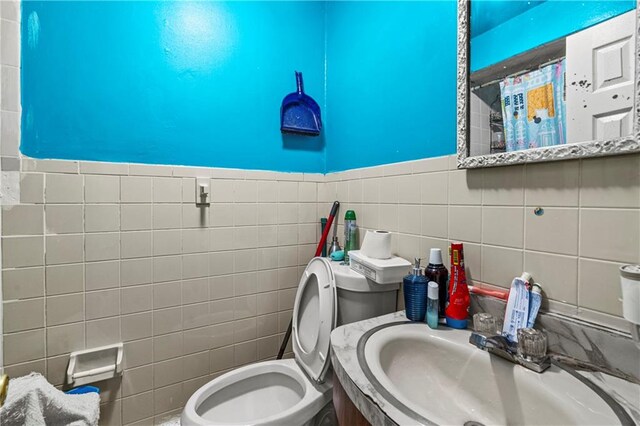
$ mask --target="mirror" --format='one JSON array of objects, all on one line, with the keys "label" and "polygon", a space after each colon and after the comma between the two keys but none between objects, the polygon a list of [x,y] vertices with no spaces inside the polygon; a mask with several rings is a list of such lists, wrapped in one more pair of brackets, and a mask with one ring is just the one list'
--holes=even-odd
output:
[{"label": "mirror", "polygon": [[458,168],[471,168],[629,153],[640,150],[638,63],[640,48],[638,41],[639,24],[636,0],[613,0],[584,2],[553,0],[458,0]]}]

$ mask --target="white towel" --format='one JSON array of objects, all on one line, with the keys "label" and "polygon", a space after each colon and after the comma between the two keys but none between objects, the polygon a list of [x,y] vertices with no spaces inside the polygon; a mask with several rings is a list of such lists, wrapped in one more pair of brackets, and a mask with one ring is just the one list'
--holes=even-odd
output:
[{"label": "white towel", "polygon": [[95,393],[68,395],[52,386],[40,373],[32,373],[28,375],[9,380],[7,399],[0,411],[0,425],[17,425],[34,426],[39,425],[57,425],[94,426],[98,424],[99,416],[99,395]]}]

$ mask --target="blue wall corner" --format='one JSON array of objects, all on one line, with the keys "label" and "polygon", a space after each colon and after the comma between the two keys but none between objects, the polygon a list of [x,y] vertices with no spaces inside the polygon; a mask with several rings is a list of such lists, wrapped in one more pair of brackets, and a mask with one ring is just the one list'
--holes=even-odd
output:
[{"label": "blue wall corner", "polygon": [[329,124],[326,131],[327,145],[327,171],[331,172],[409,160],[453,154],[456,150],[456,2],[450,1],[400,2],[329,2],[327,6],[327,24],[331,26],[327,36],[327,115]]},{"label": "blue wall corner", "polygon": [[[328,172],[455,153],[456,1],[351,2],[190,2],[186,1],[100,2],[85,1],[67,2],[30,1],[22,3],[22,91],[23,113],[22,152],[35,158],[47,158],[191,165],[304,172]],[[304,71],[305,89],[322,106],[324,133],[318,139],[280,134],[278,110],[283,96],[295,90],[294,70]]]},{"label": "blue wall corner", "polygon": [[281,135],[279,128],[279,103],[287,93],[295,91],[294,69],[304,73],[306,91],[324,108],[324,51],[324,32],[325,2],[189,2],[185,1],[107,2],[78,1],[68,2],[29,1],[22,3],[22,94],[23,116],[21,151],[31,157],[207,166],[304,172],[322,172],[325,168],[324,138],[296,139]]}]

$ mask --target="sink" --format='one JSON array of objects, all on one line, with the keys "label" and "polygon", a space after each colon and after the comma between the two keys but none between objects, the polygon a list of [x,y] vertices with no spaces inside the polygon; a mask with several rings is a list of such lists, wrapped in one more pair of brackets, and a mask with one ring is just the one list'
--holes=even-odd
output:
[{"label": "sink", "polygon": [[358,343],[358,360],[361,368],[376,390],[397,409],[402,411],[418,423],[427,424],[489,425],[500,424],[574,425],[634,424],[628,415],[613,399],[575,371],[555,363],[542,374],[534,372],[478,349],[468,343],[470,332],[443,327],[433,330],[424,323],[386,323],[365,333]]}]

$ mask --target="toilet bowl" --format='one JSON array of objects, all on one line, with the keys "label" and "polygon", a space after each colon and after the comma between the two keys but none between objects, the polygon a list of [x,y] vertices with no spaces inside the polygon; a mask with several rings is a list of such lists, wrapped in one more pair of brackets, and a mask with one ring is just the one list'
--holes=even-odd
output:
[{"label": "toilet bowl", "polygon": [[[205,384],[190,397],[181,416],[181,425],[308,425],[331,424],[332,415],[332,382],[328,373],[330,365],[330,332],[338,325],[342,325],[339,320],[351,322],[395,311],[398,284],[378,285],[345,266],[318,257],[311,260],[302,274],[294,303],[291,339],[295,359],[266,361],[241,367],[225,374]],[[349,315],[339,312],[338,305],[342,299],[349,310]]]},{"label": "toilet bowl", "polygon": [[182,425],[308,425],[320,410],[332,399],[332,382],[328,380],[321,384],[312,384],[292,358],[284,360],[267,361],[242,367],[217,378],[195,392],[185,406],[181,420]]}]

